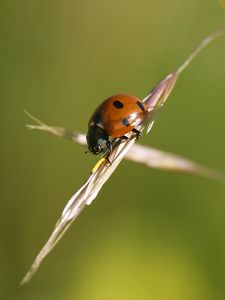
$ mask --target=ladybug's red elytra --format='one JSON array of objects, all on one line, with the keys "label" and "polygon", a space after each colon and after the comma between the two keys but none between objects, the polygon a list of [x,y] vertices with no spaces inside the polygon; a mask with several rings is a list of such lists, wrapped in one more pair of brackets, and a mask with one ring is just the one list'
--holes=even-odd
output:
[{"label": "ladybug's red elytra", "polygon": [[108,137],[128,139],[125,134],[131,131],[135,132],[138,136],[141,134],[135,127],[139,125],[142,122],[148,111],[146,104],[139,99],[133,96],[122,94],[117,94],[119,95],[114,95],[108,98],[99,105],[91,117],[88,124],[87,142],[89,151],[96,155],[101,153],[105,153],[106,151],[111,149],[111,144]]}]

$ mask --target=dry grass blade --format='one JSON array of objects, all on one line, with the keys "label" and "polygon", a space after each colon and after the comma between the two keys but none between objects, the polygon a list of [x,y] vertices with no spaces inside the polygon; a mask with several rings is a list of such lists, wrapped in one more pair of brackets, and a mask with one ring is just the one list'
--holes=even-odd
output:
[{"label": "dry grass blade", "polygon": [[[195,162],[175,154],[156,149],[155,148],[138,144],[134,144],[125,155],[124,159],[132,161],[137,163],[142,164],[148,167],[161,170],[178,172],[183,173],[189,173],[193,175],[196,175],[210,178],[218,181],[225,182],[225,173],[199,164]],[[81,145],[86,145],[86,136],[82,134],[60,127],[52,127],[43,123],[32,116],[33,115],[28,114],[32,119],[40,125],[26,125],[30,129],[34,129],[48,132],[55,135],[60,137],[71,141]]]},{"label": "dry grass blade", "polygon": [[176,82],[178,76],[178,72],[174,72],[170,74],[157,85],[143,100],[147,105],[149,109],[148,115],[146,118],[145,123],[148,122],[148,126],[146,132],[147,133],[150,131],[158,114],[160,110],[163,106],[168,97],[172,90]]},{"label": "dry grass blade", "polygon": [[161,170],[171,171],[191,174],[205,177],[219,181],[225,182],[225,173],[221,171],[217,170],[204,166],[192,161],[178,155],[172,153],[159,150],[154,148],[135,144],[126,155],[126,159],[145,165],[145,166]]},{"label": "dry grass blade", "polygon": [[[129,134],[130,140],[125,140],[117,139],[113,145],[113,148],[108,158],[111,163],[109,163],[107,159],[103,158],[96,164],[86,182],[76,194],[70,199],[54,229],[53,233],[36,258],[30,269],[21,282],[23,284],[29,281],[37,270],[41,263],[44,259],[54,247],[85,206],[91,203],[95,198],[102,187],[117,167],[125,155],[133,145],[135,141],[135,135],[132,133]],[[195,50],[193,55],[191,55],[177,71],[172,73],[165,77],[149,95],[144,100],[149,108],[149,113],[141,126],[139,126],[138,130],[143,130],[145,124],[149,123],[147,131],[149,131],[159,110],[167,99],[176,81],[177,77],[187,65],[204,46],[219,36],[216,34],[212,34],[207,39],[207,43],[203,41],[197,49],[201,49],[198,51]],[[54,134],[58,134],[55,131]]]},{"label": "dry grass blade", "polygon": [[204,48],[208,45],[213,41],[225,35],[225,29],[223,29],[216,32],[215,32],[208,36],[204,39],[202,41],[194,50],[188,57],[181,66],[179,66],[176,72],[179,74],[183,72],[183,71],[191,62],[203,49]]},{"label": "dry grass blade", "polygon": [[54,127],[47,125],[35,117],[25,110],[23,111],[34,121],[40,125],[26,125],[27,128],[32,130],[33,129],[37,129],[43,131],[48,132],[59,137],[66,139],[79,144],[86,144],[86,138],[84,135],[74,131],[68,130],[64,128],[58,127]]},{"label": "dry grass blade", "polygon": [[53,232],[49,239],[40,252],[36,258],[29,271],[22,280],[21,285],[29,281],[40,265],[43,260],[47,255],[54,247],[63,235],[85,206],[90,204],[94,199],[103,185],[111,175],[118,165],[123,158],[125,154],[133,144],[135,141],[134,137],[128,142],[124,143],[120,143],[114,147],[112,152],[109,157],[111,164],[109,163],[107,159],[103,158],[99,161],[93,169],[86,183],[82,186],[80,190],[74,194],[65,207],[61,216],[57,223]]}]

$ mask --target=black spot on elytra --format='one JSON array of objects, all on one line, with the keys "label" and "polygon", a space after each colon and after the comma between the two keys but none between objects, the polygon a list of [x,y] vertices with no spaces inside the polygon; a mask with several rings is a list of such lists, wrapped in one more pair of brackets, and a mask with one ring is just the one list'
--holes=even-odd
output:
[{"label": "black spot on elytra", "polygon": [[94,124],[102,123],[101,122],[102,120],[102,116],[100,112],[96,112],[94,116],[93,115],[93,120]]},{"label": "black spot on elytra", "polygon": [[123,108],[123,103],[119,102],[121,101],[115,100],[113,103],[114,106],[119,109]]},{"label": "black spot on elytra", "polygon": [[137,105],[139,106],[142,111],[145,111],[145,108],[143,104],[139,101],[137,101]]},{"label": "black spot on elytra", "polygon": [[122,120],[123,125],[128,126],[130,125],[129,120],[125,118],[125,119]]}]

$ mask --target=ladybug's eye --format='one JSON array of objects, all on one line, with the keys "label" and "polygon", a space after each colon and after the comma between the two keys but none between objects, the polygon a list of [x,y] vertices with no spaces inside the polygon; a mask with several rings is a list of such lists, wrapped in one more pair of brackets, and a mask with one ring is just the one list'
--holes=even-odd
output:
[{"label": "ladybug's eye", "polygon": [[96,145],[94,146],[94,150],[96,153],[100,153],[102,149],[101,149],[100,145]]},{"label": "ladybug's eye", "polygon": [[89,149],[93,154],[97,155],[101,153],[102,151],[101,147],[99,147],[101,146],[97,144],[92,147],[89,147]]}]

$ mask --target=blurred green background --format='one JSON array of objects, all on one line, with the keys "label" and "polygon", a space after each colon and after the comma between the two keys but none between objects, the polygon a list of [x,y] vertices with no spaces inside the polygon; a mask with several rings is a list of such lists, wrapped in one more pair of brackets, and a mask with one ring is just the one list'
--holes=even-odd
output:
[{"label": "blurred green background", "polygon": [[[1,1],[0,94],[1,167],[0,272],[0,299],[55,299],[103,300],[120,299],[152,299],[156,300],[225,299],[225,185],[207,179],[186,175],[155,171],[127,161],[123,162],[91,206],[85,209],[56,248],[48,257],[30,283],[21,288],[19,282],[31,264],[35,256],[49,236],[68,199],[83,183],[97,158],[91,155],[85,155],[84,148],[41,132],[29,132],[24,125],[32,122],[23,112],[24,108],[47,123],[86,132],[88,119],[99,102],[116,92],[128,93],[142,98],[167,74],[178,66],[204,36],[225,26],[225,13],[216,1],[191,0],[151,1],[147,0],[83,1],[22,1]],[[225,170],[225,143],[224,134],[225,118],[225,38],[221,38],[205,49],[181,76],[174,91],[159,116],[151,134],[140,139],[141,143],[179,154],[206,165]]]}]

